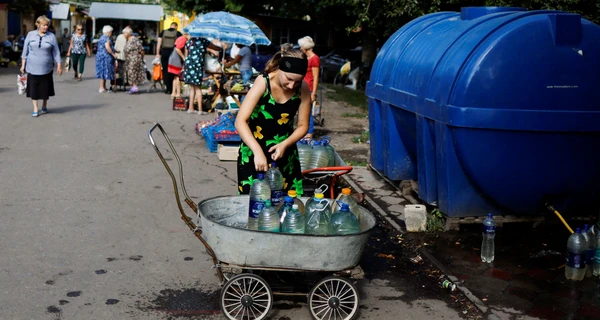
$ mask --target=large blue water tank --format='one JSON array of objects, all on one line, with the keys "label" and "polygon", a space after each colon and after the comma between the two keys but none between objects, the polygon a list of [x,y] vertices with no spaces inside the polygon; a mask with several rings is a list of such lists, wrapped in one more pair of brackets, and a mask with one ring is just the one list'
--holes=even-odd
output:
[{"label": "large blue water tank", "polygon": [[397,31],[381,49],[374,64],[367,90],[371,139],[371,165],[393,180],[418,179],[420,199],[437,206],[450,217],[479,216],[488,213],[534,215],[544,212],[544,202],[549,201],[568,214],[597,214],[600,207],[600,82],[600,27],[578,15],[559,11],[529,11],[519,8],[489,7],[462,8],[462,12],[443,12],[426,15],[412,21]]}]

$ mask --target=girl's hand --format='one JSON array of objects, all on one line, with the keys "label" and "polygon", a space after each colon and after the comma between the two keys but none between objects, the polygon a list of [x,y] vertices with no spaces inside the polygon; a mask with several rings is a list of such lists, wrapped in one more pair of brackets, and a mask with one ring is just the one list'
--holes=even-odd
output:
[{"label": "girl's hand", "polygon": [[264,172],[268,171],[268,166],[266,157],[262,152],[255,154],[254,159],[255,166],[255,170],[258,172]]},{"label": "girl's hand", "polygon": [[287,147],[284,143],[280,143],[274,146],[269,149],[269,153],[271,153],[271,159],[275,161],[283,157],[284,154]]}]

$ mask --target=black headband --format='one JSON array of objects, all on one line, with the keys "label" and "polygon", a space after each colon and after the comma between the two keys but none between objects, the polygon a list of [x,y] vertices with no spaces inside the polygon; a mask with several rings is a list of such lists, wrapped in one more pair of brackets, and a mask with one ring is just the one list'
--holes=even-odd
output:
[{"label": "black headband", "polygon": [[282,57],[279,63],[279,69],[282,71],[302,75],[306,75],[308,67],[308,63],[307,59],[298,58],[292,57]]}]

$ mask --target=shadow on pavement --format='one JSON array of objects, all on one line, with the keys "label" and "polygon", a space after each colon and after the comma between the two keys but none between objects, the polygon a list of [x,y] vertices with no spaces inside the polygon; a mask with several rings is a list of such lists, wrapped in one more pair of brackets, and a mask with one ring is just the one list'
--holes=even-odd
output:
[{"label": "shadow on pavement", "polygon": [[90,110],[100,108],[106,106],[106,104],[88,104],[86,105],[76,105],[60,107],[52,108],[54,107],[49,107],[49,112],[51,113],[55,113],[59,114],[62,113],[66,113],[79,110]]}]

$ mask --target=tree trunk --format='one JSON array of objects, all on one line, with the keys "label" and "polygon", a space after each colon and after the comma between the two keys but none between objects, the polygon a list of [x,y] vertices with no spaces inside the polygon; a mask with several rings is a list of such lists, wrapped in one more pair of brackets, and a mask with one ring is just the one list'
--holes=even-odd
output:
[{"label": "tree trunk", "polygon": [[366,83],[369,79],[372,66],[377,54],[377,34],[370,28],[364,28],[361,32],[362,53],[361,62],[361,81],[360,85],[364,88],[366,87]]}]

